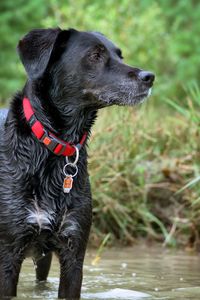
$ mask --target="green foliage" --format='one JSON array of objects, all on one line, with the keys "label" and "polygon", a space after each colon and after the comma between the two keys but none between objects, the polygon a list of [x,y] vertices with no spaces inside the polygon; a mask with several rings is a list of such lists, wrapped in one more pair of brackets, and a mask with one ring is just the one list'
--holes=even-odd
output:
[{"label": "green foliage", "polygon": [[53,0],[45,1],[34,0],[28,1],[20,0],[16,2],[12,0],[1,0],[0,7],[1,14],[0,25],[1,52],[0,89],[0,99],[4,100],[8,97],[17,89],[21,88],[24,78],[24,71],[18,60],[15,50],[19,38],[32,28],[41,27],[59,26],[63,28],[73,27],[83,30],[90,30],[101,31],[122,48],[126,62],[132,65],[147,69],[153,70],[157,76],[157,80],[155,92],[155,99],[163,100],[164,97],[171,97],[175,94],[178,96],[184,95],[183,88],[186,82],[199,78],[200,54],[200,45],[199,41],[200,31],[199,14],[200,16],[200,3],[193,1],[179,0],[175,3],[171,0],[167,1],[161,0],[157,1],[149,0],[133,0],[135,1],[122,0],[98,1],[80,0],[76,1],[68,0]]},{"label": "green foliage", "polygon": [[123,244],[132,244],[137,238],[146,237],[174,246],[178,244],[186,244],[193,231],[198,232],[200,202],[197,189],[185,189],[179,193],[180,189],[199,173],[198,125],[193,126],[186,116],[178,113],[172,115],[171,109],[163,111],[159,109],[155,110],[149,105],[135,112],[129,108],[117,108],[102,112],[95,127],[90,147],[90,169],[94,198],[94,224],[91,241],[96,242],[98,238],[103,239],[104,235],[110,233],[112,241],[120,240]]},{"label": "green foliage", "polygon": [[199,81],[200,77],[199,73],[200,61],[200,55],[199,57],[200,49],[199,37],[200,35],[200,24],[199,20],[200,12],[200,4],[198,1],[194,1],[180,0],[175,3],[171,0],[165,1],[166,0],[161,0],[160,3],[166,15],[167,25],[169,28],[171,38],[170,45],[170,51],[173,55],[174,65],[174,73],[176,79],[177,77],[184,87],[186,83],[191,82],[194,78]]},{"label": "green foliage", "polygon": [[191,125],[195,126],[200,126],[200,89],[196,81],[193,81],[186,89],[187,97],[185,103],[182,103],[182,105],[180,105],[179,101],[176,101],[168,99],[165,101],[168,103],[180,113],[185,116],[188,120],[190,122],[196,124],[191,124]]},{"label": "green foliage", "polygon": [[0,11],[1,15],[0,22],[0,53],[1,51],[0,62],[1,67],[0,70],[0,100],[4,101],[9,97],[11,97],[14,92],[22,87],[23,81],[25,81],[24,71],[18,58],[16,51],[16,47],[20,38],[27,32],[33,28],[42,26],[42,21],[44,18],[46,12],[46,8],[44,5],[44,1],[39,0],[29,1],[20,0],[16,1],[10,0],[0,0]]},{"label": "green foliage", "polygon": [[[177,102],[168,99],[167,102],[177,111],[184,116],[190,127],[194,129],[196,133],[196,135],[199,139],[200,119],[200,89],[197,83],[198,82],[194,82],[186,89],[188,93],[188,96],[185,105],[180,105],[177,100]],[[187,189],[194,188],[198,190],[199,189],[200,175],[199,164],[199,160],[197,160],[196,163],[196,170],[195,175],[196,177],[189,180],[182,188],[175,193],[179,194],[183,192]],[[198,141],[194,141],[194,145],[193,145],[192,149],[199,153],[199,149],[200,150]],[[199,197],[193,201],[193,205],[200,204],[200,199]],[[194,164],[195,166],[195,161]]]}]

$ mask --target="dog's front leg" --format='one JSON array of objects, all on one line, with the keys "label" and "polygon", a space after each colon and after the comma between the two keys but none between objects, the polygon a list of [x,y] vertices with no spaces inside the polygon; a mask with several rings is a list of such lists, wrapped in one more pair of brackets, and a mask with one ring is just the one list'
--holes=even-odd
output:
[{"label": "dog's front leg", "polygon": [[81,288],[82,282],[82,275],[83,263],[90,229],[91,225],[92,213],[92,209],[89,203],[88,207],[83,207],[76,210],[71,211],[65,218],[66,222],[63,222],[60,237],[61,242],[62,240],[61,246],[57,253],[59,257],[60,265],[60,283],[59,288],[58,297],[70,300],[76,300],[80,299]]},{"label": "dog's front leg", "polygon": [[77,257],[73,257],[69,255],[66,250],[66,252],[61,254],[60,257],[60,283],[59,287],[58,296],[60,298],[72,300],[76,300],[80,299],[81,288],[82,282],[82,270],[83,266],[84,254],[83,253],[81,258],[81,256]]},{"label": "dog's front leg", "polygon": [[17,292],[17,285],[22,262],[24,258],[20,252],[21,251],[15,251],[15,248],[11,253],[10,249],[2,249],[2,247],[0,247],[0,299],[12,299],[10,298],[16,296]]}]

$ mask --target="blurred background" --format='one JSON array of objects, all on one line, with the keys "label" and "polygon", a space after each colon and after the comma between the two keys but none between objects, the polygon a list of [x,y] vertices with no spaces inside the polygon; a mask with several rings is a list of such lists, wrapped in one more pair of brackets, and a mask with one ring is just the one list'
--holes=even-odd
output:
[{"label": "blurred background", "polygon": [[181,245],[190,249],[199,249],[200,220],[199,171],[200,149],[199,145],[200,107],[200,5],[199,1],[173,0],[108,0],[76,0],[45,0],[0,0],[0,106],[6,106],[14,93],[23,87],[25,80],[25,73],[16,52],[16,46],[20,38],[31,29],[54,27],[99,31],[115,42],[122,50],[125,63],[152,71],[157,75],[152,97],[143,106],[135,108],[122,108],[114,107],[101,111],[93,132],[90,145],[90,172],[92,184],[94,204],[94,221],[90,241],[91,245],[98,246],[102,243],[129,245],[135,243],[139,240],[157,241],[173,247]]}]

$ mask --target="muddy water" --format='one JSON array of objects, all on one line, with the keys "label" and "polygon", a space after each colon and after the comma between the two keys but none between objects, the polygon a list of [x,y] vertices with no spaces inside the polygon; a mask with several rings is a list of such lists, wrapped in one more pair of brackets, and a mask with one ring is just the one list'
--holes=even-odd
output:
[{"label": "muddy water", "polygon": [[[100,261],[97,265],[92,265],[95,255],[95,251],[88,251],[84,268],[84,279],[82,291],[82,299],[89,299],[93,300],[106,299],[112,300],[117,299],[129,300],[136,299],[145,299],[154,300],[152,299],[186,300],[190,299],[200,300],[200,256],[182,251],[176,251],[159,248],[150,248],[146,246],[136,247],[130,249],[115,249],[104,252]],[[18,288],[18,295],[17,299],[56,299],[59,280],[58,281],[59,269],[58,262],[54,258],[49,278],[47,283],[35,284],[34,268],[31,260],[27,259],[23,265]]]}]

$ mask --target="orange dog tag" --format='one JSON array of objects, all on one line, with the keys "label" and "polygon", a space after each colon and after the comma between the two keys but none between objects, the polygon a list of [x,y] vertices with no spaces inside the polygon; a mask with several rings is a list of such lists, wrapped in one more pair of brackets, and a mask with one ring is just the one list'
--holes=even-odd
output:
[{"label": "orange dog tag", "polygon": [[73,180],[72,175],[68,175],[64,180],[63,186],[64,192],[65,193],[69,193],[72,188],[73,184]]}]

